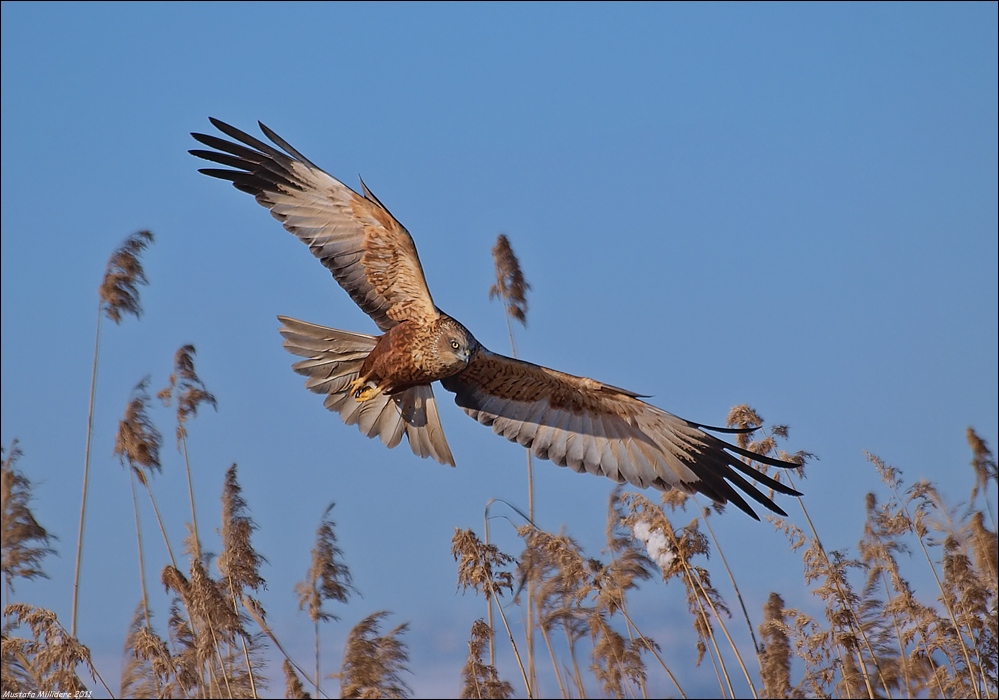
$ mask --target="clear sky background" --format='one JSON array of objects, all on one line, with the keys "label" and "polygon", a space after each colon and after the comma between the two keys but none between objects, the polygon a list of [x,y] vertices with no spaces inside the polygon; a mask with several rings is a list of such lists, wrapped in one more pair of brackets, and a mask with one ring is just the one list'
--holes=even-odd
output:
[{"label": "clear sky background", "polygon": [[[997,4],[541,4],[55,4],[4,3],[2,17],[2,444],[20,440],[22,469],[36,482],[35,515],[61,541],[45,565],[51,579],[17,586],[16,599],[51,608],[69,622],[98,290],[108,257],[129,233],[150,228],[157,241],[144,255],[143,317],[103,326],[78,633],[115,689],[125,631],[140,596],[129,480],[111,450],[132,387],[148,374],[154,391],[166,384],[177,347],[195,344],[197,371],[219,402],[188,425],[202,537],[216,550],[223,474],[234,461],[257,531],[252,542],[267,559],[262,601],[280,638],[305,666],[312,656],[312,628],[292,589],[305,575],[318,519],[331,500],[341,547],[359,593],[324,630],[325,671],[336,671],[346,631],[372,611],[391,610],[390,625],[407,621],[414,695],[456,695],[470,626],[486,609],[481,597],[457,592],[450,540],[455,528],[481,529],[490,498],[526,507],[524,451],[470,420],[440,391],[443,424],[459,467],[453,470],[361,437],[303,388],[277,333],[278,313],[363,333],[377,330],[304,247],[246,195],[197,173],[190,131],[210,132],[209,115],[255,133],[258,118],[330,173],[356,188],[358,174],[414,236],[435,301],[496,352],[510,350],[501,304],[488,298],[496,234],[507,233],[530,285],[528,327],[515,330],[521,358],[652,395],[651,403],[691,420],[721,425],[730,406],[747,402],[771,422],[791,425],[786,449],[816,453],[801,489],[827,549],[851,549],[862,534],[865,494],[881,486],[864,450],[903,470],[907,482],[929,478],[957,505],[973,484],[965,430],[972,425],[994,450],[997,442]],[[770,590],[781,592],[789,606],[819,611],[782,534],[731,509],[713,522],[756,620]],[[611,481],[537,462],[538,525],[576,537],[591,556],[601,556]],[[647,583],[636,597],[637,613],[690,694],[718,692],[710,665],[693,668],[694,638],[680,586]],[[182,457],[173,448],[174,411],[157,405],[150,411],[164,437],[164,473],[153,483],[176,548],[189,515]],[[154,582],[167,557],[145,502],[147,561]],[[501,518],[491,528],[503,550],[520,552],[511,526]],[[915,559],[910,575],[924,601],[935,597]],[[169,602],[155,583],[153,606],[162,633]],[[500,673],[520,688],[516,666],[505,656]],[[793,522],[805,525],[798,503],[783,499]],[[651,691],[672,689],[656,676]]]}]

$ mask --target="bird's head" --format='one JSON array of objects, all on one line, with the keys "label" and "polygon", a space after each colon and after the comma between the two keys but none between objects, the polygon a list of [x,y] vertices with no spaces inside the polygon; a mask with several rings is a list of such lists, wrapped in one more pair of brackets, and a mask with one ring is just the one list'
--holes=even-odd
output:
[{"label": "bird's head", "polygon": [[438,356],[449,368],[459,371],[467,366],[478,347],[478,343],[469,331],[458,322],[447,316],[443,316],[438,320],[436,338],[436,348]]}]

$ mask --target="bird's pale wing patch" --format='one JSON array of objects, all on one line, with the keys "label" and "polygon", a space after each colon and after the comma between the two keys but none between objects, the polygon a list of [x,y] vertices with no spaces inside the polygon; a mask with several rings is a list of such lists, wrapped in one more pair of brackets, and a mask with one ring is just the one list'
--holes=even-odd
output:
[{"label": "bird's pale wing patch", "polygon": [[279,317],[285,349],[303,359],[293,364],[293,369],[306,377],[305,387],[325,396],[324,406],[339,414],[346,425],[356,425],[368,438],[379,437],[388,448],[397,446],[405,434],[414,453],[423,458],[430,457],[443,464],[454,466],[454,461],[444,435],[431,385],[421,385],[393,395],[380,394],[360,403],[351,396],[350,388],[368,354],[377,342],[376,337],[333,329],[285,317]]},{"label": "bird's pale wing patch", "polygon": [[405,319],[426,320],[437,316],[412,237],[362,183],[363,194],[359,194],[313,164],[263,124],[260,128],[282,151],[220,121],[212,119],[212,124],[234,141],[195,132],[192,137],[213,150],[192,149],[193,155],[228,167],[201,169],[201,173],[232,182],[237,189],[251,194],[308,247],[360,307],[384,331]]},{"label": "bird's pale wing patch", "polygon": [[[536,456],[577,471],[600,475],[643,488],[680,489],[688,493],[700,492],[721,503],[730,502],[751,515],[757,516],[733,486],[774,512],[784,512],[739,473],[747,474],[766,487],[792,495],[798,492],[751,468],[736,456],[746,452],[703,431],[702,427],[643,402],[633,393],[602,383],[498,355],[481,347],[466,370],[441,382],[447,390],[455,393],[455,401],[470,417],[493,428],[494,432],[529,448]],[[780,467],[798,466],[767,457],[755,456],[757,461]]]}]

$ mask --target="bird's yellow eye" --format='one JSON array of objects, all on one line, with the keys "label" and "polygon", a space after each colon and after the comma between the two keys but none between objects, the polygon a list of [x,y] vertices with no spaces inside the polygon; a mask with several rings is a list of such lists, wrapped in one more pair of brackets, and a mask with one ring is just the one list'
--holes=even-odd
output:
[{"label": "bird's yellow eye", "polygon": [[452,340],[450,343],[451,347],[455,350],[459,349],[459,344],[456,340]]}]

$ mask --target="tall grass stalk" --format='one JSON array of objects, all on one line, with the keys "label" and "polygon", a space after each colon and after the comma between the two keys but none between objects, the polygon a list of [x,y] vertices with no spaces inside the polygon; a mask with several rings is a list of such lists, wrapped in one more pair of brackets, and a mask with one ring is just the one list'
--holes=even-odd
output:
[{"label": "tall grass stalk", "polygon": [[317,694],[321,694],[320,653],[320,622],[340,619],[324,609],[324,602],[331,601],[347,604],[350,593],[354,591],[350,571],[342,560],[343,553],[337,544],[335,532],[335,524],[330,517],[334,504],[330,503],[322,514],[311,555],[311,564],[304,581],[295,584],[295,591],[299,597],[299,609],[308,609],[309,617],[314,626],[315,656],[315,674],[313,683]]},{"label": "tall grass stalk", "polygon": [[[495,638],[495,629],[493,611],[494,600],[492,596],[485,596],[487,607],[487,624],[490,630],[488,649],[489,651],[489,665],[495,667],[496,663]],[[483,519],[484,535],[484,542],[487,547],[491,544],[489,523],[490,519],[489,512],[490,507],[497,499],[490,499],[487,503],[484,509]]]},{"label": "tall grass stalk", "polygon": [[194,363],[195,347],[189,344],[178,349],[174,357],[174,369],[169,378],[168,385],[156,394],[165,406],[169,406],[172,400],[176,399],[176,440],[178,449],[182,451],[185,467],[192,520],[191,525],[192,530],[191,543],[196,558],[202,558],[190,460],[188,451],[186,422],[196,414],[201,404],[208,404],[217,410],[217,400],[207,389],[195,370]]},{"label": "tall grass stalk", "polygon": [[89,395],[83,480],[76,553],[75,568],[72,601],[71,623],[70,634],[75,637],[76,629],[84,531],[87,499],[88,494],[91,444],[93,429],[93,414],[95,399],[100,343],[101,325],[104,311],[102,302],[98,308],[94,354],[92,366],[92,375]]},{"label": "tall grass stalk", "polygon": [[141,603],[143,614],[147,627],[151,627],[148,592],[144,562],[144,553],[138,501],[135,484],[136,477],[132,472],[130,475],[130,482],[134,513],[137,541],[137,550],[140,577],[141,597]]},{"label": "tall grass stalk", "polygon": [[87,498],[89,486],[90,458],[93,427],[93,421],[102,321],[104,315],[119,325],[124,315],[131,314],[139,318],[142,312],[138,289],[138,284],[149,284],[138,255],[155,239],[150,231],[140,231],[131,235],[110,257],[99,290],[99,299],[91,382],[89,395],[83,481],[76,553],[71,616],[70,634],[75,637],[78,614],[79,589]]},{"label": "tall grass stalk", "polygon": [[[496,281],[489,291],[490,298],[498,297],[504,302],[504,316],[508,332],[512,357],[516,359],[517,355],[511,319],[515,319],[526,327],[528,305],[525,294],[530,288],[523,275],[519,261],[511,247],[508,238],[503,234],[499,234],[492,250],[496,275]],[[537,677],[535,665],[535,652],[534,631],[536,623],[534,616],[534,582],[529,580],[527,590],[527,604],[525,608],[527,615],[525,630],[528,664],[528,671],[532,687],[537,687]],[[530,449],[525,449],[527,473],[528,501],[528,517],[531,523],[535,523],[535,504],[534,493],[533,460]]]},{"label": "tall grass stalk", "polygon": [[[715,614],[715,620],[720,619],[710,600],[706,591],[686,556],[681,555],[677,557],[682,568],[684,585],[687,590],[688,600],[688,607],[696,606],[696,610],[692,610],[695,614],[695,628],[702,639],[710,643],[710,651],[714,653],[709,655],[717,665],[717,671],[719,675],[719,682],[724,681],[724,686],[721,688],[723,695],[727,689],[728,697],[735,698],[736,696],[724,657],[721,652],[705,604],[707,602]],[[688,549],[682,546],[671,529],[666,533],[677,552],[683,552]],[[752,694],[756,697],[754,688]]]},{"label": "tall grass stalk", "polygon": [[[304,677],[308,678],[308,673],[293,659],[267,622],[265,616],[264,611],[257,600],[248,597],[244,594],[241,599],[242,607],[264,634],[275,646],[284,658],[283,664],[287,664]],[[325,696],[325,692],[320,694]]]},{"label": "tall grass stalk", "polygon": [[[689,573],[697,585],[700,592],[699,600],[706,602],[718,624],[721,628],[737,660],[746,680],[754,699],[759,697],[751,677],[748,672],[737,646],[734,642],[728,631],[723,618],[719,613],[713,601],[704,586],[704,582],[699,574],[696,570]],[[716,653],[721,657],[721,653],[715,644]],[[731,683],[729,680],[729,687],[731,691]],[[728,679],[727,671],[726,673],[726,679]]]},{"label": "tall grass stalk", "polygon": [[[911,519],[919,543],[940,592],[939,599],[943,604],[954,631],[954,636],[965,660],[967,672],[970,676],[971,686],[975,693],[975,698],[981,698],[980,681],[974,677],[975,664],[972,660],[972,652],[965,639],[965,631],[959,621],[945,583],[940,578],[928,551],[926,542],[928,530],[926,513],[934,508],[938,511],[945,509],[940,506],[940,499],[933,486],[922,480],[912,488],[910,499],[918,501],[915,518]],[[982,673],[981,687],[987,686],[987,680]],[[974,633],[969,635],[974,640]],[[905,511],[908,516],[907,507]]]},{"label": "tall grass stalk", "polygon": [[[759,656],[760,650],[746,606],[740,589],[719,541],[716,537],[710,523],[710,508],[699,506],[700,518],[704,525],[712,542],[713,550],[717,553],[728,576],[741,609],[748,629],[755,653]],[[695,503],[697,503],[697,497],[693,496]]]},{"label": "tall grass stalk", "polygon": [[477,619],[472,625],[470,638],[468,643],[469,653],[465,664],[461,671],[462,685],[459,697],[463,699],[477,699],[488,698],[505,699],[513,696],[513,688],[509,683],[501,680],[495,666],[482,663],[482,653],[487,637],[492,637],[492,631],[481,619]]}]

